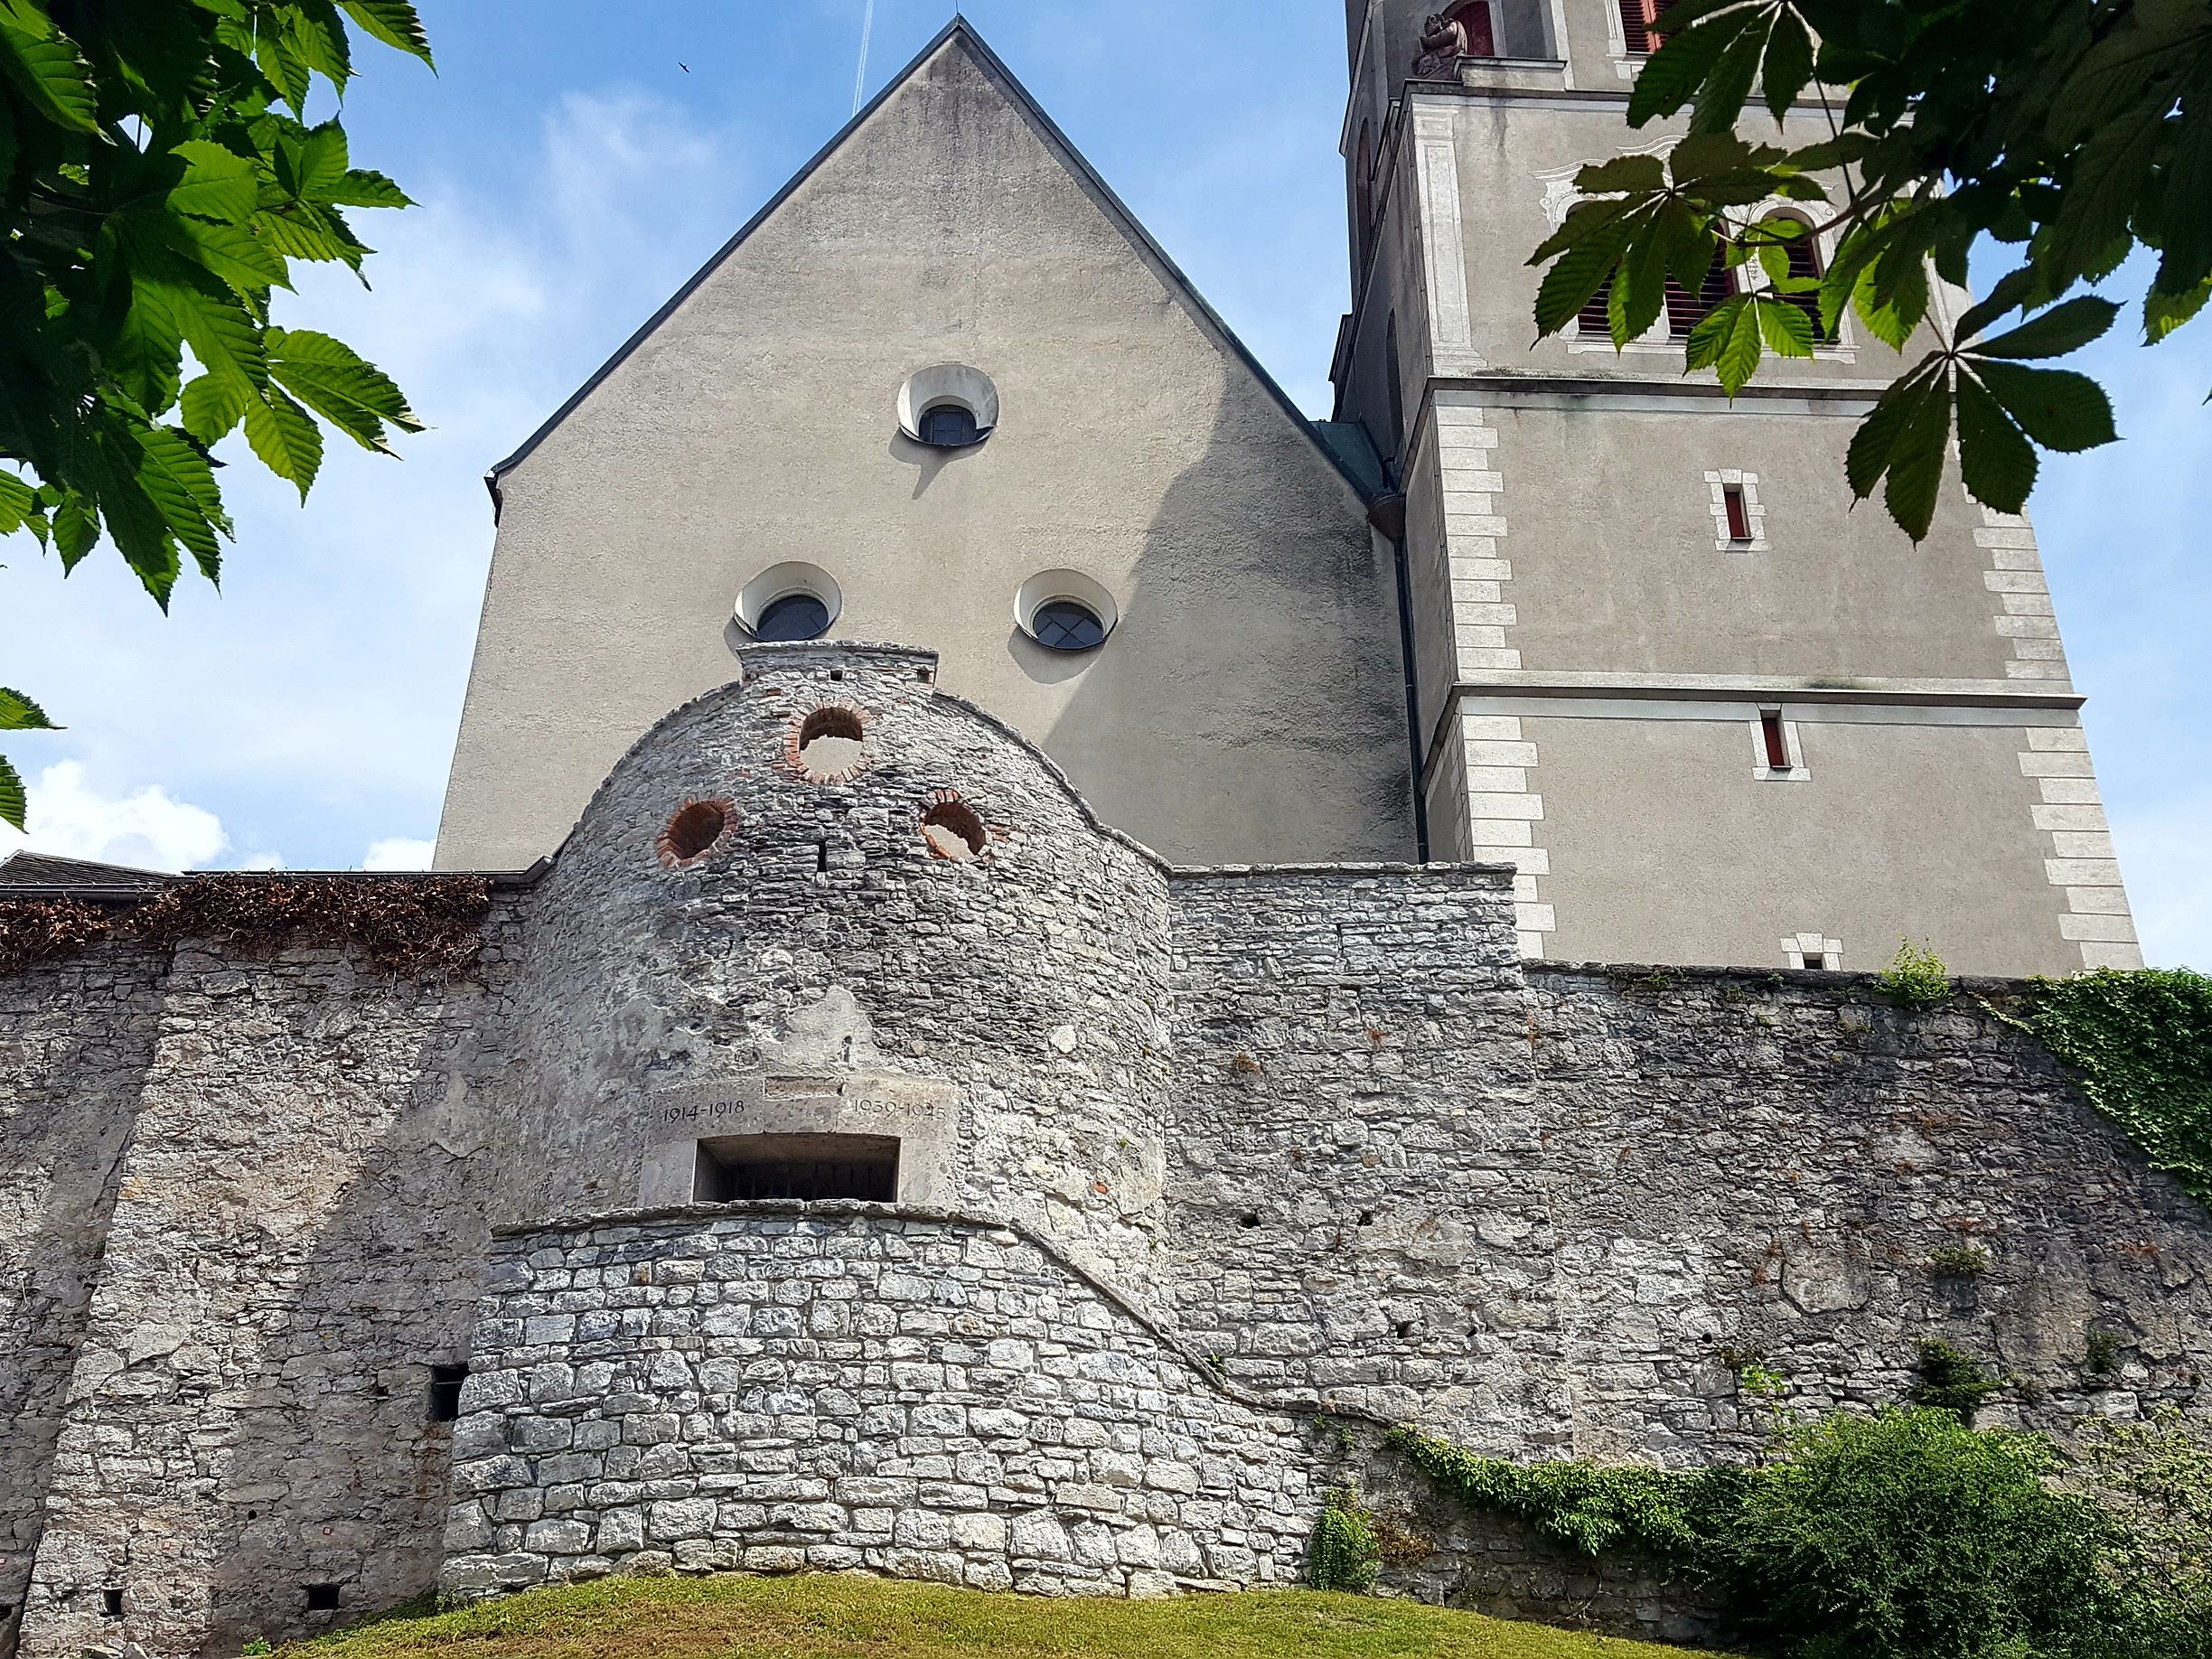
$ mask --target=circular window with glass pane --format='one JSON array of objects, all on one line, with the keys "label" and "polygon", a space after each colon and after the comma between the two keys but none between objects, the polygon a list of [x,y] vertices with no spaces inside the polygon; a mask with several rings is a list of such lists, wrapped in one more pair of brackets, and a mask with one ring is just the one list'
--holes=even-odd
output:
[{"label": "circular window with glass pane", "polygon": [[764,608],[754,631],[755,639],[764,642],[792,642],[816,640],[827,633],[832,621],[828,605],[811,593],[797,593],[775,600]]},{"label": "circular window with glass pane", "polygon": [[1032,620],[1032,633],[1037,642],[1052,650],[1070,652],[1090,651],[1102,644],[1107,637],[1106,624],[1093,611],[1077,601],[1064,599],[1051,602],[1038,608]]}]

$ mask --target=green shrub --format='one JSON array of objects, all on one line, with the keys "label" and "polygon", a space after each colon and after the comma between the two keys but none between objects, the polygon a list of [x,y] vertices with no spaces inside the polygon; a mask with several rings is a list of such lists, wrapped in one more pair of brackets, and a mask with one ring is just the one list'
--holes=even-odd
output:
[{"label": "green shrub", "polygon": [[2038,1659],[2114,1650],[2095,1646],[2125,1620],[2120,1595],[2099,1569],[2117,1528],[2094,1502],[2046,1488],[2059,1462],[2040,1436],[1970,1429],[1948,1411],[1893,1411],[1873,1419],[1840,1418],[1791,1434],[1776,1462],[1744,1487],[1744,1500],[1714,1558],[1713,1578],[1744,1627],[1806,1659],[1977,1659],[2008,1650]]},{"label": "green shrub", "polygon": [[1842,1416],[1782,1434],[1761,1467],[1681,1472],[1555,1462],[1525,1468],[1476,1455],[1401,1427],[1386,1439],[1445,1490],[1477,1509],[1519,1520],[1552,1542],[1583,1555],[1635,1551],[1707,1589],[1750,1640],[1792,1659],[2212,1659],[2212,1449],[2175,1426],[2132,1439],[2119,1430],[2096,1481],[2070,1475],[2048,1439],[2023,1432],[1973,1430],[1951,1410],[1896,1410],[1873,1418]]},{"label": "green shrub", "polygon": [[2090,1101],[2125,1131],[2156,1167],[2173,1175],[2198,1198],[2212,1208],[2212,979],[2186,970],[2095,972],[2059,981],[2039,980],[2020,1024],[2077,1074]]},{"label": "green shrub", "polygon": [[1985,1274],[1992,1266],[1992,1260],[1986,1251],[1974,1245],[1952,1245],[1938,1248],[1930,1254],[1930,1268],[1936,1277],[1949,1279],[1971,1279]]},{"label": "green shrub", "polygon": [[1309,1546],[1308,1580],[1316,1589],[1363,1593],[1374,1587],[1382,1551],[1373,1516],[1361,1505],[1356,1491],[1346,1487],[1328,1493]]},{"label": "green shrub", "polygon": [[1936,1007],[1950,999],[1954,989],[1946,966],[1932,950],[1907,939],[1900,941],[1900,948],[1890,967],[1877,978],[1878,988],[1899,1006],[1918,1008]]}]

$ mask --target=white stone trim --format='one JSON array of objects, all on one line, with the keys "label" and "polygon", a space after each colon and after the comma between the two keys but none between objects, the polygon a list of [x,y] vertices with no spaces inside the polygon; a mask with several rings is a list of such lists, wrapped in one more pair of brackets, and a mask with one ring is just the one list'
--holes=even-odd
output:
[{"label": "white stone trim", "polygon": [[1474,345],[1467,282],[1467,256],[1463,236],[1459,171],[1457,159],[1455,110],[1426,108],[1416,102],[1412,117],[1415,144],[1415,168],[1429,302],[1432,359],[1436,374],[1459,374],[1488,367]]},{"label": "white stone trim", "polygon": [[[1509,597],[1513,569],[1504,551],[1510,528],[1503,511],[1498,431],[1490,424],[1488,410],[1464,393],[1439,390],[1432,399],[1432,425],[1443,510],[1443,531],[1458,678],[1521,668],[1521,655],[1511,642],[1519,615]],[[1556,915],[1541,883],[1551,871],[1535,832],[1544,819],[1543,799],[1532,782],[1541,756],[1516,717],[1461,715],[1447,775],[1448,795],[1467,831],[1470,859],[1514,865],[1516,914],[1522,952],[1531,958],[1545,955],[1545,935],[1556,931]]]},{"label": "white stone trim", "polygon": [[[1795,721],[1782,708],[1769,707],[1757,709],[1748,725],[1753,748],[1753,777],[1758,782],[1810,783],[1813,775],[1805,761]],[[1786,754],[1791,764],[1790,770],[1776,770],[1768,764],[1764,721],[1770,717],[1780,718]]]},{"label": "white stone trim", "polygon": [[1841,940],[1827,937],[1818,930],[1784,938],[1781,942],[1786,967],[1800,970],[1807,968],[1809,959],[1818,957],[1828,970],[1841,971],[1844,966],[1843,943]]},{"label": "white stone trim", "polygon": [[[1704,475],[1711,490],[1711,507],[1716,524],[1716,550],[1724,552],[1741,553],[1771,551],[1765,531],[1766,511],[1758,495],[1758,474],[1736,469],[1708,471]],[[1746,513],[1751,535],[1748,540],[1738,540],[1730,536],[1725,491],[1733,484],[1742,491]]]},{"label": "white stone trim", "polygon": [[1985,556],[1984,585],[1992,596],[1994,629],[2010,648],[2005,672],[2010,680],[2070,684],[2070,676],[2031,524],[2026,517],[2007,515],[1981,507],[1982,527],[1974,532],[1974,542]]},{"label": "white stone trim", "polygon": [[2059,917],[2060,935],[2079,949],[2085,969],[2141,969],[2144,962],[2088,751],[2085,732],[2077,726],[2027,728],[2027,749],[2018,756],[2022,774],[2037,783],[2039,801],[2030,809],[2036,830],[2047,838],[2046,880],[2063,895],[2067,906]]}]

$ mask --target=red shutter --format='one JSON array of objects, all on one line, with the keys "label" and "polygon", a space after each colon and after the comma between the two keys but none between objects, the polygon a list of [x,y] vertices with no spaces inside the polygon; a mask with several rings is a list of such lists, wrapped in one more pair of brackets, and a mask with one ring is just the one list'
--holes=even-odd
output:
[{"label": "red shutter", "polygon": [[1578,314],[1578,334],[1585,337],[1610,339],[1610,327],[1608,310],[1612,279],[1608,277]]},{"label": "red shutter", "polygon": [[1619,8],[1627,52],[1636,55],[1647,55],[1656,51],[1663,40],[1651,28],[1660,8],[1657,0],[1619,0]]},{"label": "red shutter", "polygon": [[1761,723],[1768,766],[1772,771],[1784,772],[1792,770],[1782,717],[1779,713],[1762,713]]}]

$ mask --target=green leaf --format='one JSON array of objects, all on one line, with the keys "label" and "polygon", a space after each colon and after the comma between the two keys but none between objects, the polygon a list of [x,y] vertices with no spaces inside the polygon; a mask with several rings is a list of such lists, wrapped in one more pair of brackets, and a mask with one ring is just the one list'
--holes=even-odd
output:
[{"label": "green leaf", "polygon": [[12,473],[0,471],[0,536],[5,536],[30,526],[35,519],[42,517],[39,508],[37,492],[32,485]]},{"label": "green leaf", "polygon": [[0,730],[60,730],[38,705],[23,693],[0,686]]},{"label": "green leaf", "polygon": [[55,33],[40,39],[9,22],[0,22],[0,77],[18,89],[35,110],[49,122],[80,133],[98,134],[97,95],[89,67],[69,39]]},{"label": "green leaf", "polygon": [[280,31],[265,25],[254,33],[252,57],[279,95],[295,111],[303,111],[313,83],[312,71]]},{"label": "green leaf", "polygon": [[141,280],[136,290],[134,303],[163,305],[208,374],[228,380],[249,392],[267,383],[267,367],[262,328],[234,295],[203,276],[197,281],[157,278]]},{"label": "green leaf", "polygon": [[[1692,123],[1692,133],[1723,133],[1734,131],[1756,83],[1769,30],[1763,17],[1742,28],[1706,80],[1695,101]],[[1710,27],[1727,23],[1738,14],[1727,14]]]},{"label": "green leaf", "polygon": [[1627,202],[1579,202],[1569,213],[1560,228],[1537,248],[1527,262],[1531,267],[1543,264],[1567,250],[1607,234],[1624,241],[1629,232],[1625,221],[1639,210],[1636,203]]},{"label": "green leaf", "polygon": [[386,209],[403,209],[416,204],[392,179],[374,170],[354,169],[314,200],[324,205]]},{"label": "green leaf", "polygon": [[183,427],[198,443],[211,447],[237,428],[255,394],[252,385],[235,376],[204,373],[184,386],[180,403]]},{"label": "green leaf", "polygon": [[2117,440],[2110,400],[2101,386],[2087,376],[2067,370],[2025,368],[2010,362],[1973,357],[1967,363],[2003,408],[2039,445],[2063,453],[2077,453]]},{"label": "green leaf", "polygon": [[244,224],[258,207],[261,171],[256,163],[208,140],[192,140],[175,146],[173,152],[188,163],[183,179],[168,193],[168,206],[179,212],[233,224]]},{"label": "green leaf", "polygon": [[2130,236],[2129,224],[2149,179],[2164,125],[2162,110],[2152,107],[2097,131],[2075,160],[2057,210],[2036,239],[2034,258],[2050,293],[2063,293],[2076,279],[2090,276],[2109,261],[2114,248]]},{"label": "green leaf", "polygon": [[1934,371],[1925,366],[1917,369],[1887,389],[1854,436],[1847,458],[1847,475],[1856,501],[1870,498],[1892,461],[1898,441],[1933,386]]},{"label": "green leaf", "polygon": [[1771,115],[1778,123],[1795,104],[1814,74],[1814,45],[1810,33],[1795,12],[1786,7],[1776,18],[1768,42],[1764,66],[1764,97]]},{"label": "green leaf", "polygon": [[1927,538],[1940,495],[1952,429],[1952,393],[1949,375],[1939,373],[1932,379],[1927,394],[1921,399],[1898,438],[1889,461],[1886,503],[1894,520],[1918,544]]},{"label": "green leaf", "polygon": [[292,159],[294,193],[309,201],[325,200],[324,192],[341,184],[350,169],[349,146],[342,127],[333,121],[317,127],[306,132]]},{"label": "green leaf", "polygon": [[1753,295],[1761,339],[1767,347],[1783,357],[1811,358],[1814,355],[1815,338],[1814,319],[1802,307],[1770,295]]},{"label": "green leaf", "polygon": [[1640,128],[1654,119],[1671,117],[1689,103],[1744,25],[1743,20],[1723,16],[1665,38],[1661,47],[1641,69],[1633,89],[1628,114],[1629,126]]},{"label": "green leaf", "polygon": [[2037,279],[2032,269],[2023,267],[2010,273],[1999,281],[1985,298],[1973,307],[1962,317],[1954,333],[1954,343],[1963,346],[1969,342],[1993,321],[2020,306]]},{"label": "green leaf", "polygon": [[172,428],[155,427],[142,435],[144,460],[136,477],[139,483],[164,520],[172,534],[193,557],[202,573],[211,581],[219,580],[221,537],[231,530],[211,468],[205,455],[183,435]]},{"label": "green leaf", "polygon": [[2165,164],[2161,184],[2164,236],[2158,286],[2170,291],[2187,288],[2212,273],[2212,74],[2201,74],[2192,86],[2178,136]]},{"label": "green leaf", "polygon": [[1904,274],[1900,291],[1895,298],[1885,299],[1881,293],[1881,268],[1879,264],[1866,267],[1852,294],[1853,305],[1871,333],[1895,350],[1904,350],[1926,310],[1927,286],[1925,267],[1916,259]]},{"label": "green leaf", "polygon": [[290,288],[286,264],[244,225],[220,224],[187,217],[167,216],[165,225],[169,245],[244,297],[258,299],[273,287]]},{"label": "green leaf", "polygon": [[2155,286],[2144,295],[2144,314],[2145,344],[2155,344],[2195,318],[2212,299],[2212,277],[2208,277],[2189,292],[2177,295],[2163,293]]},{"label": "green leaf", "polygon": [[1686,347],[1687,366],[1692,370],[1712,368],[1730,398],[1755,376],[1762,355],[1760,324],[1749,295],[1737,295],[1721,303],[1693,328]]},{"label": "green leaf", "polygon": [[1666,275],[1664,247],[1654,239],[1648,239],[1633,248],[1617,273],[1607,298],[1608,332],[1617,349],[1646,333],[1657,321],[1664,306]]},{"label": "green leaf", "polygon": [[101,351],[101,365],[125,392],[143,408],[165,408],[176,395],[181,372],[182,336],[172,311],[159,303],[145,303],[140,291],[134,288],[114,339]]},{"label": "green leaf", "polygon": [[1535,308],[1535,319],[1541,335],[1551,335],[1567,326],[1597,293],[1619,259],[1624,238],[1618,234],[1594,239],[1564,251],[1545,274],[1541,283]]},{"label": "green leaf", "polygon": [[410,0],[340,0],[345,14],[372,37],[417,57],[435,70],[435,63],[424,28]]},{"label": "green leaf", "polygon": [[410,433],[423,429],[396,383],[339,341],[315,332],[270,330],[271,372],[296,398],[367,448],[390,453],[382,440],[385,422]]},{"label": "green leaf", "polygon": [[279,477],[295,484],[304,503],[321,467],[323,447],[322,436],[311,415],[281,389],[271,386],[264,396],[249,402],[245,412],[245,433],[255,454]]},{"label": "green leaf", "polygon": [[1978,501],[2002,513],[2018,513],[2024,509],[2039,473],[2037,450],[1997,400],[1971,373],[1959,376],[1957,417],[1959,447],[1965,486]]},{"label": "green leaf", "polygon": [[99,521],[80,492],[72,491],[67,494],[52,514],[55,547],[66,575],[97,547],[99,535]]},{"label": "green leaf", "polygon": [[2097,339],[2110,329],[2120,309],[2117,304],[2101,297],[2085,295],[2056,306],[2019,327],[1976,345],[1974,351],[1977,356],[2020,360],[2062,357]]},{"label": "green leaf", "polygon": [[27,813],[27,801],[20,774],[5,756],[0,756],[0,820],[20,831],[24,830]]},{"label": "green leaf", "polygon": [[1664,164],[1657,155],[1626,155],[1583,167],[1574,179],[1577,189],[1589,195],[1664,190],[1666,183]]}]

